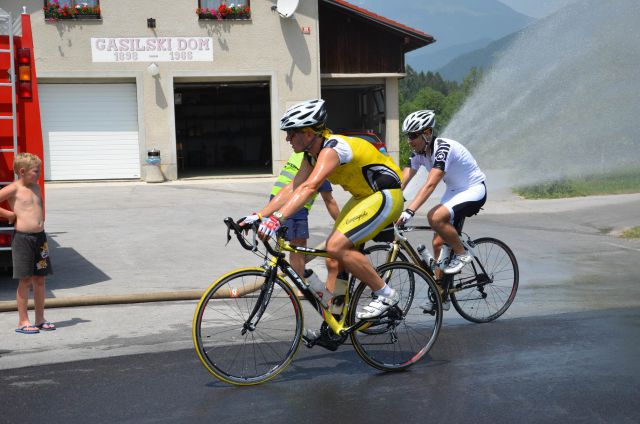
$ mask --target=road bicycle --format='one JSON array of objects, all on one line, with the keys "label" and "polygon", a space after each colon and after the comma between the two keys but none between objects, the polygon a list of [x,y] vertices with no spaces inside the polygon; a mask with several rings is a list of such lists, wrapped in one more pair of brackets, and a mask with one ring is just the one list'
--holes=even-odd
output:
[{"label": "road bicycle", "polygon": [[[354,291],[346,290],[340,310],[324,301],[293,269],[286,260],[284,252],[289,251],[328,258],[328,251],[291,245],[283,239],[286,227],[279,230],[273,247],[268,241],[262,243],[266,251],[259,247],[256,225],[249,231],[253,238],[231,218],[226,218],[227,242],[235,235],[241,246],[263,259],[262,266],[236,269],[220,277],[207,288],[197,306],[193,319],[192,334],[195,348],[200,361],[212,375],[225,382],[236,385],[252,385],[264,382],[275,377],[289,365],[303,341],[309,348],[317,344],[334,351],[349,338],[357,354],[369,365],[380,370],[391,371],[403,370],[419,361],[432,348],[440,331],[442,320],[442,304],[437,300],[434,312],[426,315],[422,306],[429,298],[429,292],[436,289],[435,282],[429,274],[415,265],[405,262],[394,262],[380,266],[377,270],[382,279],[400,294],[400,303],[375,319],[363,320],[356,319],[356,310],[370,303],[372,296],[371,290],[352,276],[348,279]],[[312,307],[323,319],[319,339],[311,341],[303,338],[303,311],[296,290],[300,291]]]},{"label": "road bicycle", "polygon": [[[497,319],[509,308],[515,298],[519,281],[519,270],[517,261],[512,251],[504,242],[489,236],[472,240],[468,234],[461,232],[466,218],[462,217],[454,220],[454,224],[463,244],[473,257],[473,261],[464,267],[458,275],[444,275],[437,285],[442,303],[449,299],[458,313],[467,320],[477,323],[485,323]],[[396,227],[384,229],[376,240],[385,242],[366,247],[363,252],[368,255],[374,266],[395,261],[403,261],[410,262],[422,268],[434,278],[436,266],[444,270],[455,253],[445,244],[437,261],[421,245],[414,249],[405,234],[415,231],[434,231],[430,226],[409,226],[401,228]]]}]

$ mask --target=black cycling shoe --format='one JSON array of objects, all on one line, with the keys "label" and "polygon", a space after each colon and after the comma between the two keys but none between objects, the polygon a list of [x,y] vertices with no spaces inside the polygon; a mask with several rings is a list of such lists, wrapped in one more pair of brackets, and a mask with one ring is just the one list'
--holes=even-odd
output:
[{"label": "black cycling shoe", "polygon": [[331,351],[336,351],[341,344],[346,340],[346,336],[339,336],[331,333],[326,323],[323,323],[320,330],[314,330],[304,329],[303,335],[302,337],[303,341],[307,347],[311,348],[316,345],[320,346]]}]

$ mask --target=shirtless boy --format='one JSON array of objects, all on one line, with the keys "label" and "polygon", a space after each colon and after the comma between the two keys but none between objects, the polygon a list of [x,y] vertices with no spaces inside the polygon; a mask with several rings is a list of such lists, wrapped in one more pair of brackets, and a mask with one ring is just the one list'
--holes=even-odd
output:
[{"label": "shirtless boy", "polygon": [[[19,281],[16,297],[19,317],[17,332],[25,334],[35,334],[41,330],[48,331],[55,330],[55,325],[45,320],[44,314],[45,292],[45,275],[52,273],[46,236],[44,230],[44,218],[41,192],[38,183],[42,162],[38,156],[28,153],[21,153],[15,156],[14,165],[14,172],[19,177],[16,181],[0,190],[0,203],[7,200],[11,210],[0,208],[0,217],[6,218],[10,223],[14,223],[15,230],[12,243],[13,271],[13,277]],[[28,304],[29,290],[33,285],[36,324],[32,326],[28,316]]]}]

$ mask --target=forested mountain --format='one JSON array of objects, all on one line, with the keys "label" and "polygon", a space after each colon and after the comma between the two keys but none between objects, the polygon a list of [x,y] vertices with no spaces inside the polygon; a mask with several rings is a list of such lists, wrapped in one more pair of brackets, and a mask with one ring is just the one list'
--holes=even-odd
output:
[{"label": "forested mountain", "polygon": [[516,32],[491,43],[485,47],[459,56],[449,62],[444,66],[436,70],[444,79],[461,82],[470,69],[474,67],[486,70],[491,66],[518,36],[519,32]]},{"label": "forested mountain", "polygon": [[391,19],[433,35],[437,41],[433,44],[407,54],[407,62],[414,70],[425,71],[439,69],[458,56],[486,46],[490,43],[527,26],[533,19],[516,11],[497,0],[351,0],[354,4]]}]

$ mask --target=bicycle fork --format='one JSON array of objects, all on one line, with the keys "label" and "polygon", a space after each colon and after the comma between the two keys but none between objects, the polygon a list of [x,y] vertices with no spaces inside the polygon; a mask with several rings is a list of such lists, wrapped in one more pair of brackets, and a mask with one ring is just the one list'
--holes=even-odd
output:
[{"label": "bicycle fork", "polygon": [[276,269],[275,268],[271,268],[266,271],[265,281],[260,290],[260,293],[252,311],[243,325],[241,332],[243,336],[249,331],[254,331],[263,315],[270,300],[274,287],[274,280]]}]

